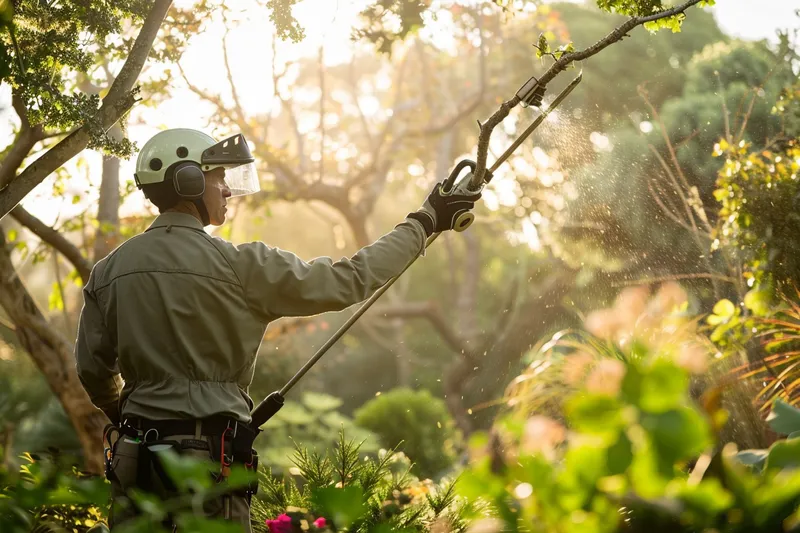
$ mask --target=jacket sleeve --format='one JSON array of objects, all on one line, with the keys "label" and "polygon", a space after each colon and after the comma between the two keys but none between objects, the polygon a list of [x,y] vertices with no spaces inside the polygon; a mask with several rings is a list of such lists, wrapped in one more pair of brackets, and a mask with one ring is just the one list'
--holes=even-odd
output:
[{"label": "jacket sleeve", "polygon": [[93,404],[107,413],[114,410],[118,401],[121,381],[119,374],[116,349],[109,337],[102,314],[95,295],[91,288],[93,284],[91,278],[83,290],[84,304],[81,312],[75,350],[76,363],[78,376]]},{"label": "jacket sleeve", "polygon": [[247,303],[254,315],[265,323],[286,316],[308,316],[330,311],[340,310],[365,300],[390,279],[399,273],[415,257],[424,250],[425,234],[421,224],[414,220],[407,220],[370,245],[361,249],[352,256],[334,261],[328,257],[320,257],[306,262],[291,252],[268,246],[261,242],[248,243],[237,246],[227,243],[232,266],[236,270],[243,287]]}]

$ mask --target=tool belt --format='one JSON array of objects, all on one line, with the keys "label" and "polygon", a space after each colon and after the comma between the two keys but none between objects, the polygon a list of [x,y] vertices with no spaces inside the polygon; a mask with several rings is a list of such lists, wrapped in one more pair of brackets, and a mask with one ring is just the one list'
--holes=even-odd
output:
[{"label": "tool belt", "polygon": [[[149,492],[156,484],[151,473],[156,472],[160,486],[170,494],[178,491],[163,467],[158,452],[171,448],[179,454],[189,449],[208,451],[210,459],[220,465],[219,471],[211,473],[217,483],[229,477],[231,465],[239,464],[250,470],[257,472],[258,464],[258,453],[252,446],[255,438],[260,432],[243,423],[228,417],[215,416],[200,420],[200,435],[203,439],[196,438],[198,420],[192,419],[162,420],[152,420],[140,418],[128,418],[120,426],[108,425],[104,432],[106,478],[114,480],[113,458],[119,441],[124,438],[127,443],[138,442],[136,453],[137,460],[136,487]],[[234,492],[241,493],[249,499],[258,491],[258,483],[256,479],[246,487]],[[178,435],[185,436],[180,441],[170,438]],[[186,438],[189,434],[195,438]]]}]

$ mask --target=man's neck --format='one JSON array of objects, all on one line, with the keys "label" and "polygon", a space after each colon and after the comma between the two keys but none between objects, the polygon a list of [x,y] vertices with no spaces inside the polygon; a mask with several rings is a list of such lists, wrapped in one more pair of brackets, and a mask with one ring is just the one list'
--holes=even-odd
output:
[{"label": "man's neck", "polygon": [[202,219],[196,206],[192,201],[183,200],[171,208],[170,208],[163,212],[179,213],[188,214],[193,216],[202,223]]}]

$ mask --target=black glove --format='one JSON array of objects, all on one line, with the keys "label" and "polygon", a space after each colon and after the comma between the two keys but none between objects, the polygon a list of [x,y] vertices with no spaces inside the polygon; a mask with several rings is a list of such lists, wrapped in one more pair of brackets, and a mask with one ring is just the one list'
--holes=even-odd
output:
[{"label": "black glove", "polygon": [[451,194],[441,194],[444,181],[436,184],[420,209],[409,214],[407,218],[412,218],[421,222],[428,237],[435,233],[453,229],[459,215],[472,209],[476,201],[481,198],[481,191],[475,192],[464,190],[457,186]]}]

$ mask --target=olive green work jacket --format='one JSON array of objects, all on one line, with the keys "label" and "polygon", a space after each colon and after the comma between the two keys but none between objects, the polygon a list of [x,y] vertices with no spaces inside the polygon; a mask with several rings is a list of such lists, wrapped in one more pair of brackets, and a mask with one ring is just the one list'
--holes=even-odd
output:
[{"label": "olive green work jacket", "polygon": [[[257,353],[269,322],[285,316],[306,316],[343,309],[362,301],[397,274],[424,248],[425,234],[422,225],[410,219],[354,255],[334,262],[326,256],[305,262],[293,253],[256,242],[236,245],[206,233],[200,221],[190,215],[170,212],[159,215],[146,231],[124,243],[95,265],[83,291],[84,300],[75,349],[77,369],[81,382],[95,406],[109,406],[118,398],[122,418],[134,416],[155,419],[200,418],[221,413],[249,423],[253,403],[247,392],[254,374]],[[119,391],[119,374],[124,384]]]}]

